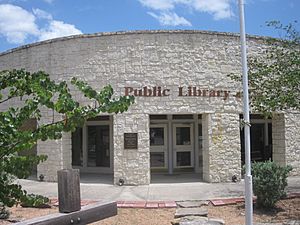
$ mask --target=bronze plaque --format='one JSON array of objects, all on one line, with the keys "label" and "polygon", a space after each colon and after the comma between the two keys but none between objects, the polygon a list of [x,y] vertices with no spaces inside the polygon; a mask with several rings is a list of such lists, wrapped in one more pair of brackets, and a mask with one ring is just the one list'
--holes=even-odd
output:
[{"label": "bronze plaque", "polygon": [[137,133],[124,133],[124,149],[137,149],[138,147],[138,137]]}]

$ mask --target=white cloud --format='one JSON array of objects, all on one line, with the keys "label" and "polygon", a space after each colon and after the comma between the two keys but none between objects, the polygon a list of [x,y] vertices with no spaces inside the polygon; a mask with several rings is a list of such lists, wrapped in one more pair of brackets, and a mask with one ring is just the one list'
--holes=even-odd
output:
[{"label": "white cloud", "polygon": [[43,10],[36,8],[37,9],[33,9],[33,14],[37,17],[41,19],[46,19],[51,20],[53,19],[51,14]]},{"label": "white cloud", "polygon": [[[0,4],[0,36],[4,36],[9,43],[17,44],[21,44],[25,43],[28,38],[35,41],[38,40],[44,40],[59,37],[72,35],[77,34],[83,33],[73,25],[65,23],[62,21],[53,20],[52,15],[47,12],[40,9],[33,9],[32,13],[18,6],[10,4]],[[43,23],[38,23],[43,25],[39,27],[37,21],[44,20]]]},{"label": "white cloud", "polygon": [[178,16],[176,13],[172,12],[162,12],[158,15],[152,12],[148,12],[149,16],[150,15],[159,21],[160,24],[164,26],[181,26],[179,25],[186,26],[192,26],[192,24],[187,20],[183,17]]},{"label": "white cloud", "polygon": [[232,11],[231,3],[235,1],[231,0],[138,0],[142,5],[146,7],[155,11],[158,11],[159,15],[153,12],[147,13],[156,19],[163,25],[162,21],[167,20],[174,15],[173,18],[178,19],[182,22],[177,24],[182,26],[183,21],[190,23],[188,20],[183,17],[177,15],[176,10],[176,6],[180,5],[189,9],[192,11],[206,13],[212,15],[214,20],[227,19],[233,17],[234,15]]},{"label": "white cloud", "polygon": [[146,7],[156,10],[169,10],[174,8],[174,0],[139,0],[140,3]]},{"label": "white cloud", "polygon": [[28,36],[33,35],[35,36],[39,34],[38,26],[36,25],[35,20],[35,16],[20,7],[9,4],[1,4],[0,7],[0,35],[1,35],[5,36],[8,42],[16,44],[23,43]]},{"label": "white cloud", "polygon": [[45,40],[54,38],[78,34],[82,34],[83,33],[79,30],[73,25],[64,23],[65,22],[60,21],[52,20],[54,21],[50,21],[49,25],[46,29],[42,29],[40,35],[39,40]]},{"label": "white cloud", "polygon": [[225,19],[229,18],[233,16],[233,14],[230,3],[232,1],[230,0],[209,0],[211,1],[203,0],[197,0],[193,1],[193,8],[197,11],[202,12],[206,12],[213,15],[214,19],[218,20],[221,19]]}]

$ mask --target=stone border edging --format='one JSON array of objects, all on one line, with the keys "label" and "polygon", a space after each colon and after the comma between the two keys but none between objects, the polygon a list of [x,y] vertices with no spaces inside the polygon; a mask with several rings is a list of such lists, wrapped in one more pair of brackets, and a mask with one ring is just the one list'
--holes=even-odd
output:
[{"label": "stone border edging", "polygon": [[[220,206],[236,204],[245,201],[244,197],[239,197],[235,198],[227,198],[213,199],[209,201],[215,206]],[[290,193],[283,199],[300,198],[300,193]],[[256,197],[254,195],[253,200],[254,201],[256,201]]]},{"label": "stone border edging", "polygon": [[[157,201],[153,200],[149,201],[144,200],[136,201],[125,201],[120,200],[118,201],[117,202],[117,208],[131,208],[152,209],[173,208],[177,208],[177,204],[176,201]],[[242,202],[244,202],[244,197],[234,197],[232,198],[219,198],[208,200],[209,201],[214,205],[212,206],[222,206],[236,204]],[[100,201],[90,200],[81,200],[81,205],[83,206],[98,202]],[[289,193],[286,198],[300,198],[300,193]],[[58,206],[58,199],[56,198],[50,198],[51,202],[54,206]]]}]

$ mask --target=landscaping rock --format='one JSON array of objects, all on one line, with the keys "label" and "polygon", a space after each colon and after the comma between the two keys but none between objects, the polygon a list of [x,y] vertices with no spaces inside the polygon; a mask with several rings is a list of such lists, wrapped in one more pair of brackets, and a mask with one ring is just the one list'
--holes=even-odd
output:
[{"label": "landscaping rock", "polygon": [[180,221],[179,225],[202,225],[207,224],[208,220],[208,218],[207,217],[195,216],[185,216],[187,217],[182,217],[180,220]]},{"label": "landscaping rock", "polygon": [[209,202],[210,201],[183,201],[181,202],[177,202],[177,205],[183,208],[194,208],[204,206],[208,206]]},{"label": "landscaping rock", "polygon": [[172,225],[179,225],[183,223],[184,222],[193,222],[191,221],[195,222],[193,221],[200,222],[207,222],[208,220],[208,218],[207,217],[191,216],[187,216],[185,217],[177,218],[172,221],[171,222]]},{"label": "landscaping rock", "polygon": [[171,223],[174,225],[224,225],[225,223],[223,220],[219,219],[208,219],[207,217],[199,216],[187,216],[179,218],[178,218],[172,221]]},{"label": "landscaping rock", "polygon": [[173,225],[179,225],[180,221],[180,218],[176,218],[172,220],[171,223]]},{"label": "landscaping rock", "polygon": [[300,225],[300,220],[293,220],[283,223],[283,225]]},{"label": "landscaping rock", "polygon": [[222,219],[211,219],[213,218],[209,219],[209,222],[217,225],[225,225],[225,221]]},{"label": "landscaping rock", "polygon": [[179,225],[206,225],[209,223],[206,221],[207,222],[203,221],[187,221],[183,222],[180,222]]},{"label": "landscaping rock", "polygon": [[206,218],[208,214],[208,210],[207,209],[199,208],[178,208],[175,213],[175,216],[174,217],[176,218],[188,216],[206,216]]},{"label": "landscaping rock", "polygon": [[193,221],[184,221],[179,223],[179,225],[223,225],[223,224],[217,221],[213,221],[207,220],[209,221],[204,221],[198,220],[200,221],[195,220]]}]

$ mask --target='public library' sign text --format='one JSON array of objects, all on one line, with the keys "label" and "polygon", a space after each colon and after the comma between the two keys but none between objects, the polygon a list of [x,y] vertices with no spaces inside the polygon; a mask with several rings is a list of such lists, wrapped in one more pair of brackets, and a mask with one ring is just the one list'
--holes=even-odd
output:
[{"label": "'public library' sign text", "polygon": [[[232,96],[236,98],[241,98],[241,92],[235,91],[224,90],[206,89],[202,89],[198,87],[192,86],[185,87],[179,86],[176,95],[179,97],[219,97],[224,99],[222,100],[228,100],[229,96]],[[145,86],[141,88],[125,87],[125,96],[146,97],[166,97],[171,95],[171,89],[160,87],[162,86],[158,86],[150,87]]]}]

